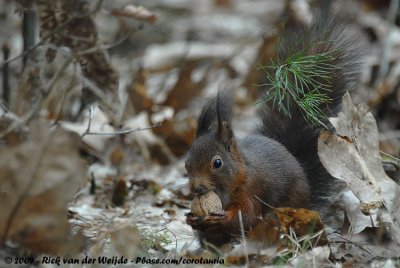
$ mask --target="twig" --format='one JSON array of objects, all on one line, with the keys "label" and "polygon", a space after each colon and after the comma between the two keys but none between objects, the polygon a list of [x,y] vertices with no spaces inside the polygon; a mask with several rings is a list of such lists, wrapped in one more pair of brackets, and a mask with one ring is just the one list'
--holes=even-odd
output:
[{"label": "twig", "polygon": [[[65,88],[65,89],[63,93],[63,98],[62,98],[60,107],[55,120],[52,124],[51,127],[58,125],[58,123],[60,120],[61,119],[65,104],[67,99],[70,95],[71,94],[73,94],[73,92],[67,90],[73,87],[73,84],[74,80],[72,77],[70,80],[69,86]],[[64,92],[66,91],[67,91],[69,92]]]},{"label": "twig", "polygon": [[[141,28],[141,25],[139,25],[127,36],[122,38],[115,43],[110,45],[106,47],[97,46],[75,53],[69,54],[67,59],[60,68],[54,76],[52,80],[45,90],[43,90],[33,105],[33,108],[18,122],[16,122],[8,127],[7,129],[0,133],[0,140],[8,133],[13,131],[22,125],[28,123],[31,119],[39,110],[43,101],[51,92],[55,84],[55,82],[59,80],[62,73],[75,58],[89,54],[94,52],[100,49],[108,49],[113,47],[121,42],[127,38],[137,30]],[[107,106],[112,109],[112,105],[109,103],[107,98],[100,88],[98,88],[95,84],[85,77],[81,75],[82,80],[86,83],[89,89]],[[3,64],[8,64],[11,60],[3,62]],[[31,48],[33,49],[37,47],[37,45]],[[23,54],[19,55],[22,56]]]},{"label": "twig", "polygon": [[267,206],[272,209],[274,209],[276,208],[272,206],[261,200],[258,196],[254,195],[252,196],[254,197],[263,204]]},{"label": "twig", "polygon": [[[36,13],[32,8],[32,3],[30,3],[30,7],[29,8],[24,10],[23,15],[23,22],[22,26],[23,38],[24,51],[28,50],[35,45],[36,41],[36,37],[35,33],[36,27]],[[23,65],[22,69],[24,70],[28,59],[28,54],[25,54],[23,58]]]},{"label": "twig", "polygon": [[87,135],[98,135],[102,136],[109,135],[122,135],[127,134],[138,131],[147,130],[154,128],[161,127],[161,123],[157,123],[159,124],[152,125],[148,127],[145,127],[141,128],[124,130],[112,132],[90,132],[82,134],[81,138],[82,138]]},{"label": "twig", "polygon": [[40,94],[33,105],[32,109],[23,116],[22,119],[17,122],[15,122],[2,132],[0,134],[0,139],[4,138],[4,136],[20,127],[21,126],[29,122],[36,113],[40,110],[42,102],[44,101],[46,97],[50,94],[53,89],[55,84],[60,78],[62,76],[63,72],[73,60],[73,56],[69,56],[71,57],[67,58],[60,68],[59,68],[51,81],[46,88],[41,91],[40,90]]},{"label": "twig", "polygon": [[114,106],[112,102],[110,100],[109,102],[109,97],[105,94],[101,88],[97,86],[94,82],[86,77],[81,73],[78,74],[78,75],[80,79],[89,90],[101,101],[105,108],[110,109],[110,110],[115,112]]},{"label": "twig", "polygon": [[[3,94],[4,104],[5,106],[9,106],[10,104],[10,95],[9,76],[9,66],[6,62],[3,66],[2,71],[3,81]],[[8,44],[6,43],[4,43],[2,47],[4,61],[7,61],[10,53],[10,49]]]},{"label": "twig", "polygon": [[63,23],[54,30],[47,35],[41,38],[42,39],[40,42],[24,51],[24,52],[14,57],[3,62],[0,68],[2,68],[4,64],[6,64],[14,61],[20,58],[25,56],[30,53],[37,48],[45,44],[45,42],[53,36],[61,31],[73,21],[77,18],[81,18],[83,17],[90,16],[98,12],[102,5],[103,1],[104,0],[99,0],[94,9],[87,13],[73,16],[65,22]]},{"label": "twig", "polygon": [[90,106],[89,111],[89,120],[87,128],[83,134],[81,135],[81,139],[82,138],[89,133],[90,133],[90,130],[93,117],[93,106],[94,105]]},{"label": "twig", "polygon": [[[79,78],[96,97],[101,100],[101,101],[105,106],[108,109],[115,112],[114,106],[112,102],[109,101],[109,98],[99,86],[91,80],[86,77],[81,73],[79,73]],[[143,24],[140,24],[125,36],[118,40],[112,44],[104,46],[97,45],[79,52],[76,52],[75,55],[76,58],[101,50],[107,50],[117,46],[122,43],[122,42],[128,38],[138,30],[142,28]]]},{"label": "twig", "polygon": [[249,261],[247,245],[246,240],[244,229],[242,215],[242,213],[240,209],[238,213],[239,218],[239,222],[241,231],[241,233],[243,240],[244,251],[246,262],[246,266],[244,267],[249,267]]},{"label": "twig", "polygon": [[161,123],[156,124],[146,127],[141,128],[124,130],[112,132],[92,132],[90,131],[93,118],[93,113],[94,109],[93,106],[90,106],[89,111],[89,120],[88,125],[85,131],[81,136],[81,139],[87,135],[97,135],[101,136],[110,135],[120,135],[127,134],[138,131],[146,130],[158,127],[161,127]]},{"label": "twig", "polygon": [[332,235],[336,235],[339,238],[343,239],[345,241],[336,241],[334,240],[329,242],[332,243],[348,243],[354,245],[358,247],[363,251],[374,257],[376,257],[373,253],[363,247],[362,245],[352,241],[338,234],[334,233],[332,233]]},{"label": "twig", "polygon": [[[379,152],[392,160],[386,160],[386,162],[388,162],[393,165],[397,168],[400,168],[400,159],[393,156],[382,151]],[[385,162],[384,160],[383,162]]]},{"label": "twig", "polygon": [[163,231],[167,231],[169,232],[174,236],[175,240],[175,251],[178,252],[178,240],[174,232],[173,233],[170,229],[166,228],[164,228],[158,231],[159,232]]}]

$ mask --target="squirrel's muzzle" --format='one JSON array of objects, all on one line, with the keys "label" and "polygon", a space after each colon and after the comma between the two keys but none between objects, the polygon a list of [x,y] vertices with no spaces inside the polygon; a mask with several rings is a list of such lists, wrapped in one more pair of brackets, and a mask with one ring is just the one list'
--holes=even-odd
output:
[{"label": "squirrel's muzzle", "polygon": [[192,189],[193,193],[198,194],[203,194],[207,192],[207,189],[205,187],[201,186],[197,187],[195,187]]},{"label": "squirrel's muzzle", "polygon": [[196,194],[203,194],[209,191],[211,191],[215,188],[209,183],[209,179],[207,179],[203,177],[190,177],[189,175],[189,181],[191,193],[192,192]]}]

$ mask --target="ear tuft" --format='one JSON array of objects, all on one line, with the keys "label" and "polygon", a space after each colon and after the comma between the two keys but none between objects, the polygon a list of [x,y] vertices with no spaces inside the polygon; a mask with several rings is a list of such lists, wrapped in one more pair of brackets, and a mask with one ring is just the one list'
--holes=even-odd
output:
[{"label": "ear tuft", "polygon": [[196,135],[197,138],[205,134],[210,131],[210,128],[215,120],[216,120],[216,113],[217,97],[215,97],[211,99],[204,105],[200,114],[197,121],[198,122],[198,126],[197,130]]},{"label": "ear tuft", "polygon": [[216,110],[218,122],[218,128],[217,137],[224,145],[226,150],[230,152],[230,147],[232,143],[233,133],[231,126],[231,123],[233,115],[233,98],[232,93],[225,90],[220,90],[217,96]]}]

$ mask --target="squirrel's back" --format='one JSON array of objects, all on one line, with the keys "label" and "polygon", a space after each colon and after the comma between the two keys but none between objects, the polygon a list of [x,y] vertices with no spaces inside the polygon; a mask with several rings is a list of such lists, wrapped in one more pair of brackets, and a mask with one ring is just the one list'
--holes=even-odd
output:
[{"label": "squirrel's back", "polygon": [[[274,140],[261,135],[251,135],[242,139],[238,139],[238,145],[246,162],[248,176],[255,180],[258,178],[263,182],[261,187],[263,188],[262,195],[257,196],[260,200],[272,207],[282,207],[305,208],[309,206],[310,192],[310,188],[305,174],[301,165],[282,144]],[[264,213],[269,210],[269,206],[264,206]],[[252,183],[251,179],[248,183]]]}]

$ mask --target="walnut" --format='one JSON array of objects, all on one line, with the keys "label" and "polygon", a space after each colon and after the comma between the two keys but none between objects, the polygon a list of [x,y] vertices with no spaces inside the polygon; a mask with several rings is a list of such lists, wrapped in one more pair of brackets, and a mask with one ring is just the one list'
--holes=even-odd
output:
[{"label": "walnut", "polygon": [[222,211],[222,204],[220,199],[216,193],[212,191],[203,194],[195,197],[192,202],[191,206],[191,210],[194,215],[197,216],[201,216],[203,217],[211,214],[212,213],[218,213]]}]

